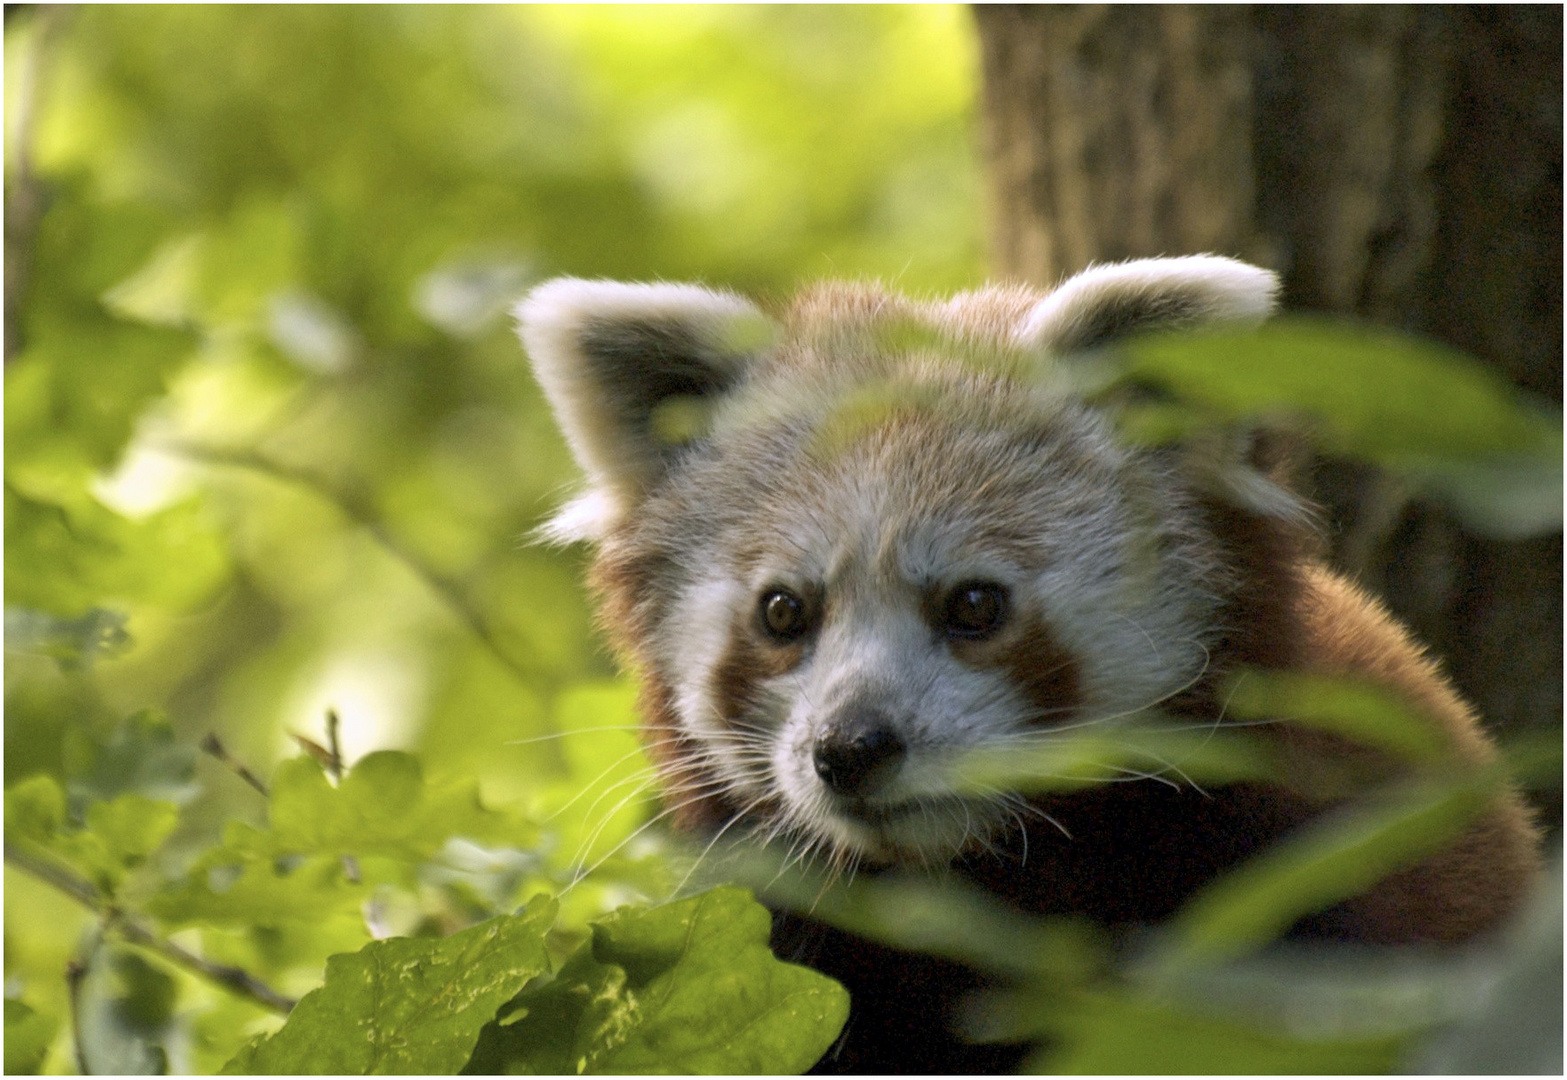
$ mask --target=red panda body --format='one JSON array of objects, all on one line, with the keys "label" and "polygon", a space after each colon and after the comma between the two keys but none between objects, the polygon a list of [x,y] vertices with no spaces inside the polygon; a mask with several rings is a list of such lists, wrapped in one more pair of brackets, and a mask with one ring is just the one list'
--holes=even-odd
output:
[{"label": "red panda body", "polygon": [[[679,826],[709,833],[738,824],[837,866],[946,868],[1029,913],[1085,915],[1110,924],[1149,924],[1170,915],[1197,889],[1324,810],[1325,801],[1257,782],[1204,791],[1147,780],[1044,795],[959,790],[951,767],[968,752],[1037,746],[1054,734],[1154,707],[1201,725],[1221,723],[1223,686],[1242,667],[1361,677],[1393,692],[1427,718],[1455,760],[1481,763],[1492,753],[1472,713],[1379,605],[1314,561],[1302,506],[1245,454],[1201,476],[1177,450],[1130,448],[1077,391],[1071,357],[1143,328],[1261,320],[1272,307],[1272,276],[1230,260],[1207,257],[1122,264],[1088,271],[1046,296],[999,288],[924,305],[870,288],[819,288],[772,318],[738,296],[691,287],[559,281],[541,287],[520,308],[524,343],[590,486],[553,524],[556,537],[597,543],[593,577],[608,628],[640,672],[649,747]],[[842,979],[855,1002],[848,1033],[826,1068],[845,1071],[991,1071],[1016,1063],[1016,1049],[967,1046],[945,1032],[945,1010],[979,978],[959,966],[884,949],[799,916],[778,917],[776,950]],[[1298,932],[1383,943],[1459,941],[1493,925],[1515,906],[1536,867],[1535,838],[1522,803],[1505,795],[1453,845],[1296,927]],[[1376,755],[1283,719],[1255,730],[1301,772]]]}]

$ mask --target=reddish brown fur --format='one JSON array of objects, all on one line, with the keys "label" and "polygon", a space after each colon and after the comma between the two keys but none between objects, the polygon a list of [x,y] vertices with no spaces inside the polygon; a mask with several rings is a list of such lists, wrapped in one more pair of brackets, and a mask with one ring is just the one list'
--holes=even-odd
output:
[{"label": "reddish brown fur", "polygon": [[602,545],[590,571],[590,584],[599,599],[600,621],[623,659],[640,673],[639,709],[642,717],[642,736],[650,759],[661,774],[665,804],[673,809],[671,820],[676,829],[699,830],[719,827],[733,810],[711,786],[711,777],[700,767],[701,754],[680,726],[673,692],[648,653],[651,591],[649,584],[658,567],[655,559],[630,555],[623,546],[612,541]]},{"label": "reddish brown fur", "polygon": [[[1358,936],[1378,942],[1459,941],[1491,926],[1515,908],[1540,864],[1537,835],[1530,812],[1515,792],[1504,793],[1453,845],[1386,879],[1373,890],[1341,906],[1343,925],[1354,927]],[[1302,573],[1305,589],[1297,611],[1304,630],[1301,669],[1322,675],[1363,677],[1391,690],[1434,722],[1455,760],[1472,766],[1487,763],[1496,757],[1472,710],[1459,699],[1438,668],[1374,599],[1323,567],[1309,564]]]},{"label": "reddish brown fur", "polygon": [[[1393,691],[1436,724],[1456,762],[1475,766],[1493,759],[1494,752],[1473,712],[1458,697],[1438,667],[1377,602],[1313,559],[1309,535],[1212,500],[1205,506],[1208,522],[1237,568],[1240,583],[1225,613],[1233,629],[1202,684],[1174,703],[1178,711],[1218,717],[1223,706],[1213,695],[1223,679],[1239,665],[1363,679]],[[1315,921],[1314,929],[1334,935],[1386,943],[1459,941],[1498,923],[1515,908],[1540,865],[1537,832],[1523,800],[1507,791],[1455,843],[1394,875]],[[1340,785],[1346,775],[1370,782],[1389,780],[1399,766],[1384,755],[1319,731],[1283,723],[1257,731],[1276,742],[1293,768],[1298,790],[1309,790],[1319,776],[1327,786]],[[1320,812],[1321,804],[1301,801],[1281,821],[1303,820]],[[1283,806],[1295,800],[1278,791],[1264,795]]]},{"label": "reddish brown fur", "polygon": [[1063,647],[1047,625],[1035,616],[1018,620],[997,637],[986,640],[953,642],[952,649],[958,658],[977,667],[994,667],[1004,671],[1036,711],[1031,722],[1041,726],[1050,726],[1070,721],[1071,713],[1082,704],[1081,673],[1077,659]]},{"label": "reddish brown fur", "polygon": [[762,641],[752,618],[741,617],[731,632],[728,652],[714,669],[712,679],[714,700],[723,718],[732,724],[739,720],[753,701],[756,686],[763,680],[784,674],[793,669],[804,658],[806,638],[787,643]]}]

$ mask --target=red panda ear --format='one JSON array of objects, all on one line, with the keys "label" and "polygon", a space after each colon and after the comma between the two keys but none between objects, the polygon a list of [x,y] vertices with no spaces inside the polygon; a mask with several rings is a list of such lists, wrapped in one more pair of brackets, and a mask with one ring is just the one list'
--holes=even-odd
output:
[{"label": "red panda ear", "polygon": [[1017,332],[1021,343],[1059,356],[1094,348],[1137,332],[1221,323],[1256,324],[1273,312],[1279,283],[1273,273],[1226,257],[1205,256],[1141,260],[1093,267],[1068,279],[1032,309]]},{"label": "red panda ear", "polygon": [[735,385],[750,360],[765,349],[773,336],[772,325],[752,303],[734,294],[691,285],[623,283],[560,278],[538,287],[516,307],[520,335],[538,380],[573,453],[588,476],[588,493],[568,505],[543,531],[556,541],[597,538],[615,520],[632,509],[663,471],[692,416],[679,406],[705,404]]}]

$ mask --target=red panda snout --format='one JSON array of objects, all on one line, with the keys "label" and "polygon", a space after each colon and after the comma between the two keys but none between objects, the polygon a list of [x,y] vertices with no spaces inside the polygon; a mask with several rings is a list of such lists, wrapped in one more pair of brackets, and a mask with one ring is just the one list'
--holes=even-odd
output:
[{"label": "red panda snout", "polygon": [[817,775],[832,793],[845,798],[864,799],[882,790],[898,771],[907,755],[907,746],[888,715],[879,709],[868,707],[854,707],[837,717],[818,735],[812,748],[813,762]]}]

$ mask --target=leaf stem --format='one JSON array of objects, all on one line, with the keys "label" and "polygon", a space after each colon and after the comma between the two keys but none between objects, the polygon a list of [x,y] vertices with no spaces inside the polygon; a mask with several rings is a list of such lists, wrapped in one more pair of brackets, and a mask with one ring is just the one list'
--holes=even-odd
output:
[{"label": "leaf stem", "polygon": [[157,934],[148,926],[118,908],[90,883],[62,867],[6,843],[4,847],[5,862],[57,889],[102,918],[106,928],[114,929],[125,942],[141,947],[194,974],[275,1012],[286,1015],[296,1003],[238,967],[214,963]]},{"label": "leaf stem", "polygon": [[200,744],[200,748],[232,771],[237,776],[261,794],[265,798],[269,794],[266,785],[242,762],[232,756],[215,733],[208,732]]},{"label": "leaf stem", "polygon": [[547,678],[542,670],[513,656],[500,646],[491,628],[460,585],[423,561],[391,533],[362,496],[343,489],[326,478],[305,470],[277,462],[252,451],[221,448],[172,441],[159,443],[159,448],[198,463],[243,469],[304,488],[333,505],[348,518],[366,530],[379,546],[411,572],[458,618],[497,661],[522,682],[534,686]]},{"label": "leaf stem", "polygon": [[90,1075],[81,1020],[81,985],[86,975],[87,967],[75,957],[67,961],[65,969],[65,980],[67,984],[73,1048],[79,1075]]},{"label": "leaf stem", "polygon": [[339,736],[340,716],[335,708],[327,708],[326,713],[326,723],[330,761],[329,767],[334,780],[341,781],[343,772],[343,760]]}]

